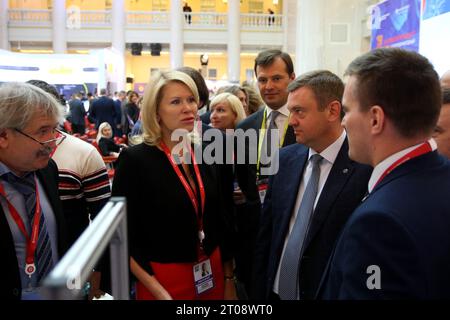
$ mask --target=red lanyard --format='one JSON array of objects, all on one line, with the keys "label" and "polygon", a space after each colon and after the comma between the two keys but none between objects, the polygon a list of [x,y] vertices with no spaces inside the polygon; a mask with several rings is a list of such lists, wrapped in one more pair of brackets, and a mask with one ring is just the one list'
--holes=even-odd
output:
[{"label": "red lanyard", "polygon": [[390,173],[396,168],[402,164],[414,158],[422,155],[432,151],[432,148],[429,142],[425,142],[419,146],[396,161],[389,167],[387,168],[375,184],[373,188],[379,183]]},{"label": "red lanyard", "polygon": [[35,179],[36,187],[36,206],[34,220],[32,223],[32,228],[31,239],[26,230],[25,225],[22,219],[13,205],[9,201],[6,196],[5,190],[2,184],[0,182],[0,195],[4,197],[7,203],[9,211],[12,217],[17,225],[19,229],[25,237],[27,242],[26,249],[26,263],[25,270],[26,274],[30,277],[34,273],[36,269],[34,261],[35,259],[35,253],[37,245],[39,233],[39,226],[41,215],[41,211],[38,188],[36,178]]},{"label": "red lanyard", "polygon": [[172,158],[171,152],[165,143],[162,141],[160,145],[163,150],[172,166],[183,186],[188,194],[193,206],[197,216],[198,227],[199,233],[200,243],[203,239],[203,218],[205,202],[205,191],[201,176],[198,167],[192,148],[190,148],[191,157],[192,159],[197,181],[199,186],[202,212],[202,216],[200,219],[198,199],[197,199],[196,195],[195,189],[193,190],[181,172],[179,168]]}]

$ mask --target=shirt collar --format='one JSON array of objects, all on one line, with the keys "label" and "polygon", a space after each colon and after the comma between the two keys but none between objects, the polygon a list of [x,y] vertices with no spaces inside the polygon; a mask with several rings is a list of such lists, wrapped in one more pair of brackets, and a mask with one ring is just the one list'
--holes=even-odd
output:
[{"label": "shirt collar", "polygon": [[[342,134],[331,144],[319,154],[330,163],[333,165],[341,148],[345,140],[346,136],[346,132],[347,131],[343,130]],[[312,155],[317,154],[317,152],[311,148],[309,150],[309,154],[308,159],[310,159]]]},{"label": "shirt collar", "polygon": [[[280,108],[277,111],[281,114],[287,117],[289,117],[290,112],[289,111],[287,107],[287,103]],[[269,118],[272,111],[274,111],[274,110],[270,108],[270,107],[266,105],[267,120]]]},{"label": "shirt collar", "polygon": [[[368,188],[369,194],[373,190],[377,182],[384,172],[395,162],[422,144],[423,143],[419,143],[419,144],[409,147],[398,152],[392,155],[385,159],[376,166],[375,166],[368,184]],[[428,140],[433,151],[437,149],[437,145],[434,139],[432,138]]]}]

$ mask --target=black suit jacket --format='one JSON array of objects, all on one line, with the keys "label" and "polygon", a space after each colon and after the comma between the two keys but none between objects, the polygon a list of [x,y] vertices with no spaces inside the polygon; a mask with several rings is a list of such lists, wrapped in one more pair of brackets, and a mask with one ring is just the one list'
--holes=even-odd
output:
[{"label": "black suit jacket", "polygon": [[[449,195],[450,185],[450,162],[435,151],[410,160],[397,167],[383,179],[353,213],[346,224],[338,241],[317,295],[320,299],[445,299],[450,299],[450,199]],[[376,278],[379,278],[379,287],[368,287],[377,283]]]},{"label": "black suit jacket", "polygon": [[[143,143],[123,150],[119,157],[112,192],[112,196],[125,196],[127,200],[127,208],[129,244],[129,254],[150,274],[154,273],[149,264],[150,261],[163,263],[190,262],[197,261],[197,253],[198,231],[196,215],[188,195],[174,170],[163,152],[156,147]],[[215,165],[204,164],[199,164],[199,170],[205,187],[206,197],[204,215],[204,230],[205,234],[204,247],[206,253],[210,255],[216,247],[220,246],[223,260],[229,260],[232,256],[231,233],[228,218],[229,214],[224,211],[232,206],[224,202],[233,200],[224,196],[220,171]]]},{"label": "black suit jacket", "polygon": [[[359,204],[367,189],[367,185],[372,169],[368,166],[357,164],[348,158],[348,143],[346,138],[333,165],[316,206],[304,246],[304,253],[301,258],[299,284],[300,299],[313,299],[335,242],[343,226],[352,212]],[[261,222],[255,254],[253,289],[252,294],[253,298],[267,299],[272,290],[286,237],[289,230],[289,224],[294,208],[301,179],[308,160],[309,148],[298,144],[281,149],[279,173],[271,178],[261,218]]]},{"label": "black suit jacket", "polygon": [[115,105],[113,100],[105,96],[101,96],[101,97],[93,101],[91,110],[90,111],[90,116],[94,118],[96,125],[97,130],[100,124],[104,122],[108,122],[111,126],[114,131],[116,127],[116,110]]},{"label": "black suit jacket", "polygon": [[[2,261],[0,264],[0,273],[2,276],[2,283],[0,286],[0,299],[20,299],[22,290],[20,277],[13,238],[5,214],[5,213],[0,205],[0,252],[2,252]],[[58,251],[60,259],[67,249],[66,236],[66,227],[63,215],[62,208],[59,198],[58,191],[58,174],[57,167],[54,161],[50,159],[49,164],[46,168],[37,171],[37,176],[44,189],[54,213],[57,226]]]},{"label": "black suit jacket", "polygon": [[[245,164],[236,164],[236,176],[241,189],[248,201],[259,203],[259,194],[256,186],[257,172],[257,168],[256,164],[249,164],[249,154],[257,154],[259,142],[259,135],[263,120],[265,108],[262,108],[251,115],[238,124],[237,129],[241,129],[245,131],[252,129],[256,130],[257,138],[257,144],[250,144],[247,140],[245,144],[246,158]],[[288,126],[282,147],[287,146],[296,142],[295,135],[292,127]],[[282,129],[280,129],[280,135],[283,134]]]}]

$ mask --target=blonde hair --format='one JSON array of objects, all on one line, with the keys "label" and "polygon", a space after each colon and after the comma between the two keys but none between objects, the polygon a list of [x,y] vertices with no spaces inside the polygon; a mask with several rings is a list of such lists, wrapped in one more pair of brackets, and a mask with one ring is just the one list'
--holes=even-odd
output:
[{"label": "blonde hair", "polygon": [[142,114],[142,135],[138,138],[133,138],[133,143],[137,143],[139,140],[149,145],[158,145],[160,142],[162,137],[161,128],[158,122],[157,115],[159,106],[162,100],[163,90],[168,83],[173,82],[178,82],[186,85],[192,93],[198,106],[199,100],[198,92],[194,82],[191,77],[184,73],[179,71],[170,71],[155,72],[150,79],[150,80],[145,89],[141,112]]},{"label": "blonde hair", "polygon": [[107,122],[102,122],[104,123],[101,123],[98,129],[96,140],[98,144],[101,138],[105,138],[109,139],[112,137],[107,137],[104,135],[103,134],[103,129],[109,127],[112,131],[112,129],[111,125]]},{"label": "blonde hair", "polygon": [[236,96],[228,92],[224,92],[219,94],[213,98],[213,99],[210,103],[210,109],[212,110],[213,107],[218,104],[224,102],[228,104],[233,112],[236,116],[236,118],[234,122],[234,127],[236,127],[239,122],[243,120],[246,116],[245,111],[241,102]]}]

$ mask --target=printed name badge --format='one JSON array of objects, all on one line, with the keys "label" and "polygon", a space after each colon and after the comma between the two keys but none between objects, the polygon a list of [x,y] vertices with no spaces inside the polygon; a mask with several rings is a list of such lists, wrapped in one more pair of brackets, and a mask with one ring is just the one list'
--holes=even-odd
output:
[{"label": "printed name badge", "polygon": [[195,285],[197,295],[201,294],[213,288],[214,286],[213,276],[211,266],[210,259],[207,259],[193,266],[193,269]]}]

